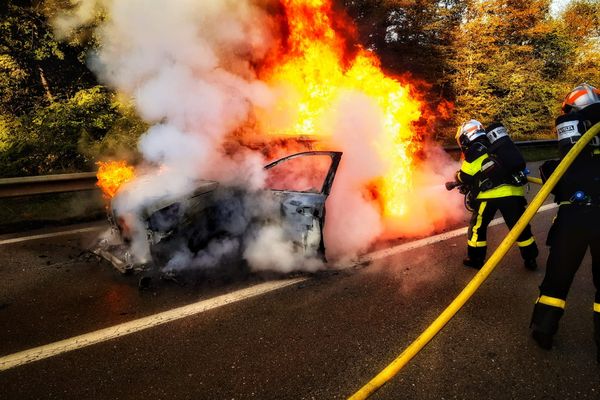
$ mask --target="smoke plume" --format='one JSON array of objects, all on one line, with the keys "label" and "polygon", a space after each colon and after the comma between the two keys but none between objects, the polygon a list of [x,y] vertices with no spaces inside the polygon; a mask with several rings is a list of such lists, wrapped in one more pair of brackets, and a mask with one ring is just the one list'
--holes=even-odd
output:
[{"label": "smoke plume", "polygon": [[[230,236],[209,241],[201,250],[194,252],[184,246],[177,246],[165,268],[172,270],[188,268],[214,268],[230,254],[241,251],[254,269],[287,272],[300,269],[315,270],[322,266],[321,260],[305,260],[289,240],[289,232],[276,220],[261,229],[244,233],[253,218],[271,214],[276,203],[256,193],[265,183],[264,160],[259,153],[248,150],[226,153],[222,146],[228,135],[242,128],[247,129],[255,109],[276,114],[273,105],[277,90],[258,79],[255,68],[279,41],[272,17],[261,3],[249,0],[81,0],[54,18],[57,33],[66,38],[81,26],[93,26],[99,46],[89,57],[89,65],[103,83],[132,98],[140,115],[153,126],[141,138],[138,148],[144,159],[144,164],[138,168],[138,177],[115,197],[112,205],[119,214],[129,216],[127,223],[138,234],[133,238],[132,250],[139,261],[146,261],[150,256],[142,219],[143,209],[154,203],[189,195],[202,179],[215,179],[227,186],[244,187],[245,193],[230,214],[234,225]],[[383,113],[374,101],[360,92],[345,92],[328,112],[325,123],[327,130],[334,133],[333,146],[344,153],[327,207],[325,237],[329,259],[348,260],[367,250],[376,239],[386,235],[407,235],[424,234],[439,229],[456,215],[461,201],[455,194],[450,196],[443,189],[443,182],[452,175],[457,166],[433,146],[415,173],[415,185],[426,189],[412,189],[408,201],[409,215],[391,226],[383,220],[378,204],[365,194],[365,185],[385,172],[389,167],[377,152],[383,142]]]},{"label": "smoke plume", "polygon": [[380,156],[380,145],[387,142],[382,124],[384,117],[373,99],[360,93],[343,93],[329,115],[329,122],[334,133],[334,144],[345,153],[328,203],[326,232],[329,254],[334,258],[343,261],[354,258],[367,250],[377,239],[396,238],[400,236],[417,236],[431,233],[459,220],[464,214],[462,198],[455,193],[445,191],[444,182],[450,179],[459,167],[437,144],[427,145],[425,149],[425,159],[417,164],[413,172],[413,187],[406,188],[407,194],[404,198],[409,211],[403,216],[385,220],[382,216],[378,204],[365,195],[365,184],[385,174],[389,167]]}]

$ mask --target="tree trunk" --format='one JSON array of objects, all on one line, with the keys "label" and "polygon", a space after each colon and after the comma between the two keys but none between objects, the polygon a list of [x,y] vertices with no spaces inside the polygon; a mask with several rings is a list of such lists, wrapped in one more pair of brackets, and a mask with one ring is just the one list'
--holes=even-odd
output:
[{"label": "tree trunk", "polygon": [[47,98],[49,102],[53,102],[54,98],[51,92],[43,70],[40,66],[38,66],[38,70],[42,87],[43,87]]}]

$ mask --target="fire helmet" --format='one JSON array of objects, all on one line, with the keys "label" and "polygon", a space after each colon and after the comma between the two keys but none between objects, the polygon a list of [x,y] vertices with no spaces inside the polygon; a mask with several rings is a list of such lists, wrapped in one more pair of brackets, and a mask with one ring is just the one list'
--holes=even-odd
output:
[{"label": "fire helmet", "polygon": [[455,138],[458,144],[462,148],[467,147],[474,142],[477,138],[481,137],[485,137],[486,133],[484,127],[479,121],[473,119],[464,123],[458,127],[457,132]]},{"label": "fire helmet", "polygon": [[600,90],[586,83],[582,83],[571,91],[565,98],[562,105],[562,109],[563,113],[567,114],[573,111],[578,111],[594,103],[600,103]]}]

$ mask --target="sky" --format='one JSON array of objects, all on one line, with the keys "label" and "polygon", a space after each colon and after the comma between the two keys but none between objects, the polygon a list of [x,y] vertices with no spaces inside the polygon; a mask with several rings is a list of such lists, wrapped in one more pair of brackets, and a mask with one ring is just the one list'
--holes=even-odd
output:
[{"label": "sky", "polygon": [[551,10],[552,14],[555,15],[561,11],[571,0],[554,0],[552,1]]}]

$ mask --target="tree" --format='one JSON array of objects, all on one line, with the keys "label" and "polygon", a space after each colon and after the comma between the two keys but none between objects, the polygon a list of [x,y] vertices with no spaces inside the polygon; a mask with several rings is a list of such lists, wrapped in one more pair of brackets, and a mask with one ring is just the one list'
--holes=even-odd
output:
[{"label": "tree", "polygon": [[96,79],[85,65],[86,47],[57,42],[54,37],[45,15],[42,1],[20,1],[8,0],[4,5],[4,16],[0,22],[0,94],[0,112],[19,116],[42,104],[48,105],[55,100],[65,99],[73,95],[80,89],[97,85]]},{"label": "tree", "polygon": [[565,87],[565,93],[574,86],[582,82],[586,82],[599,86],[600,84],[600,65],[598,61],[600,58],[600,0],[574,0],[567,6],[562,15],[562,22],[564,25],[564,31],[570,33],[569,37],[573,46],[576,50],[572,56],[568,58],[568,70],[566,82],[569,87]]},{"label": "tree", "polygon": [[[393,75],[407,76],[412,84],[421,95],[430,111],[426,113],[428,119],[420,121],[422,131],[429,132],[428,138],[437,139],[441,133],[456,129],[449,125],[454,123],[449,117],[449,100],[453,99],[453,83],[449,61],[454,55],[455,48],[453,44],[454,33],[460,25],[465,11],[466,4],[465,0],[345,0],[345,6],[357,25],[361,44],[365,47],[377,53],[382,62],[383,68]],[[428,118],[434,114],[436,118]]]},{"label": "tree", "polygon": [[566,68],[566,62],[561,58],[572,51],[559,26],[549,15],[549,0],[498,0],[480,1],[474,0],[469,2],[464,22],[455,37],[456,51],[452,62],[457,115],[458,122],[473,118],[489,123],[496,120],[503,121],[513,133],[527,137],[549,133],[556,113],[556,98],[560,96],[562,85],[560,81]]},{"label": "tree", "polygon": [[348,0],[344,3],[357,24],[362,44],[378,54],[386,68],[395,73],[402,74],[409,72],[414,76],[425,80],[438,86],[447,83],[443,79],[445,73],[448,69],[446,61],[452,50],[453,31],[459,26],[464,10],[464,1],[458,0]]},{"label": "tree", "polygon": [[33,175],[92,169],[93,162],[103,154],[120,152],[125,145],[131,148],[146,126],[127,104],[112,92],[99,85],[85,63],[86,55],[94,44],[93,40],[73,40],[67,43],[56,40],[47,18],[56,7],[69,5],[65,0],[55,0],[45,3],[33,0],[8,0],[0,6],[1,17],[0,24],[0,176]]}]

